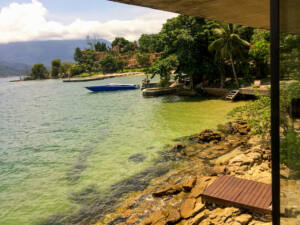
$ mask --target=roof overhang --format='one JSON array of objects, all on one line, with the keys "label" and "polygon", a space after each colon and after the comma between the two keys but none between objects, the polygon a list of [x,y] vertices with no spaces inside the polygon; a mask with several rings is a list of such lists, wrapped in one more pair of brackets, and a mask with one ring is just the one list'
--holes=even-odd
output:
[{"label": "roof overhang", "polygon": [[[172,12],[193,16],[201,17],[209,19],[248,26],[252,27],[268,29],[270,28],[270,0],[109,0],[111,1],[134,5]],[[300,13],[300,5],[298,0],[281,0],[281,30],[285,32],[296,33],[300,33],[300,23],[299,19]]]}]

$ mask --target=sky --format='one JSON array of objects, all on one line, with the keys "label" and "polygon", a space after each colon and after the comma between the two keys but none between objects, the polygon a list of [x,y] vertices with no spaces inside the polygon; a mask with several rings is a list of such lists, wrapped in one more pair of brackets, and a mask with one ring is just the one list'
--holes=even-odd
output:
[{"label": "sky", "polygon": [[111,41],[116,37],[121,36],[126,38],[131,41],[138,40],[139,36],[144,33],[150,34],[159,32],[163,24],[169,18],[175,17],[177,14],[162,11],[112,2],[105,0],[0,0],[0,43],[41,40],[56,40],[79,39],[85,39],[87,35],[97,38],[102,38]]}]

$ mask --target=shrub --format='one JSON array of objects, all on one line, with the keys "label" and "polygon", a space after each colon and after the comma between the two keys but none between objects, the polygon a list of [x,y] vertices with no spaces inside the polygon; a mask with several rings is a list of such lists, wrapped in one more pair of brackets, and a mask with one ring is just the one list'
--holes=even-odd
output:
[{"label": "shrub", "polygon": [[75,76],[80,74],[84,72],[84,68],[80,65],[76,64],[72,66],[70,70],[70,74],[71,76]]},{"label": "shrub", "polygon": [[101,68],[103,73],[112,73],[118,71],[119,67],[118,69],[118,63],[117,61],[112,55],[108,54],[106,55],[102,58],[100,62]]},{"label": "shrub", "polygon": [[160,82],[161,86],[166,86],[168,83],[171,77],[171,71],[177,68],[179,64],[178,60],[176,56],[177,55],[171,55],[166,58],[157,60],[153,63],[150,68],[147,69],[147,73],[152,75],[151,79],[152,78],[157,75],[161,76],[160,77]]},{"label": "shrub", "polygon": [[300,160],[299,162],[300,154],[300,147],[299,149],[300,144],[300,140],[299,136],[295,131],[291,130],[290,130],[285,133],[285,137],[281,142],[280,154],[281,162],[285,164],[288,167],[294,170],[296,170],[300,171]]},{"label": "shrub", "polygon": [[262,136],[268,138],[269,136],[271,125],[271,120],[270,122],[271,114],[271,101],[270,97],[263,96],[259,96],[257,100],[250,102],[246,103],[246,105],[235,108],[229,115],[239,120],[243,120],[247,122],[251,129],[252,134],[257,134]]}]

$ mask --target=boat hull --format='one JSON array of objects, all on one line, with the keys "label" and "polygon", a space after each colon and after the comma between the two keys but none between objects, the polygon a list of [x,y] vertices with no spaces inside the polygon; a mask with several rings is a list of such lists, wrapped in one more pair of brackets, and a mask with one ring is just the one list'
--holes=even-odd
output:
[{"label": "boat hull", "polygon": [[89,90],[95,92],[112,91],[117,91],[128,90],[132,90],[137,89],[140,87],[137,85],[101,85],[97,86],[93,86],[85,87]]}]

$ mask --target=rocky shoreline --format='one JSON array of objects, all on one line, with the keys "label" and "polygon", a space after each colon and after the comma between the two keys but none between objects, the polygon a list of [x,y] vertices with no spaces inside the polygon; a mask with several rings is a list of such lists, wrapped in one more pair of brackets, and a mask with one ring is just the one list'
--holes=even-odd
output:
[{"label": "rocky shoreline", "polygon": [[96,223],[97,225],[106,224],[112,225],[115,224],[142,224],[147,225],[154,224],[158,225],[173,224],[186,224],[190,225],[199,224],[216,224],[251,225],[272,224],[270,215],[257,214],[246,210],[232,207],[225,207],[203,203],[200,195],[208,185],[209,185],[219,176],[223,174],[229,175],[270,184],[271,182],[271,170],[270,165],[271,155],[269,143],[256,136],[251,136],[249,128],[245,122],[228,123],[218,128],[219,132],[214,132],[210,130],[205,130],[199,134],[194,135],[178,139],[180,142],[161,153],[161,160],[186,160],[186,163],[178,168],[171,170],[166,174],[153,180],[145,190],[129,194],[123,198],[119,208],[112,213],[109,213]]}]

